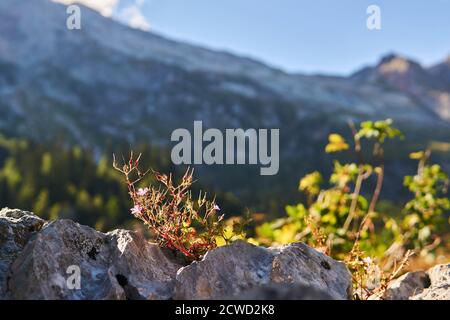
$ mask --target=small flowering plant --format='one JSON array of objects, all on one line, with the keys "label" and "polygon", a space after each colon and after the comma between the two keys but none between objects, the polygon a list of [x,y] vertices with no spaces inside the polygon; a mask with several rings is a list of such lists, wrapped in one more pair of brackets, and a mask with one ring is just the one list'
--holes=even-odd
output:
[{"label": "small flowering plant", "polygon": [[150,171],[142,172],[139,168],[140,154],[135,160],[132,152],[129,159],[120,168],[114,158],[113,167],[124,175],[128,186],[129,193],[134,205],[131,212],[135,217],[143,221],[155,235],[160,245],[180,252],[190,260],[196,260],[200,258],[209,250],[217,246],[216,239],[222,236],[224,231],[223,215],[218,215],[220,209],[214,200],[208,201],[205,193],[200,193],[198,199],[194,200],[190,191],[193,180],[193,170],[187,170],[178,185],[174,183],[172,176],[153,172],[159,187],[136,187]]}]

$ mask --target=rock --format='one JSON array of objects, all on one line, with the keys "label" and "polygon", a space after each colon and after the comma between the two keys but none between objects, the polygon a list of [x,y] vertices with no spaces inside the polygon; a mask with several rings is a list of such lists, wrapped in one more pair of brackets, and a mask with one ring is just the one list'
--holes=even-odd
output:
[{"label": "rock", "polygon": [[[11,266],[11,274],[9,284],[9,289],[12,299],[166,299],[170,297],[176,272],[181,266],[171,262],[156,245],[148,243],[140,236],[130,231],[120,230],[105,234],[96,231],[86,226],[82,226],[70,220],[57,220],[46,225],[25,247]],[[79,287],[74,286],[76,280],[72,277],[78,268],[80,275]]]},{"label": "rock", "polygon": [[430,279],[431,285],[433,287],[445,285],[449,285],[450,283],[450,263],[448,264],[443,264],[437,265],[431,268],[427,271],[427,273]]},{"label": "rock", "polygon": [[450,264],[440,264],[442,265],[437,265],[431,268],[427,271],[430,283],[430,286],[425,289],[420,293],[409,298],[415,300],[450,300]]},{"label": "rock", "polygon": [[423,271],[416,271],[407,273],[395,280],[389,285],[386,291],[383,296],[383,299],[388,300],[408,300],[412,296],[421,292],[426,288],[430,286],[430,281],[429,277],[427,273]]},{"label": "rock", "polygon": [[392,282],[383,297],[383,299],[392,300],[404,300],[408,299],[413,300],[450,300],[450,264],[441,264],[429,269],[428,271],[423,271],[409,272]]},{"label": "rock", "polygon": [[332,300],[332,297],[326,292],[313,287],[299,284],[288,284],[270,283],[272,284],[254,287],[236,296],[227,297],[228,299],[245,300]]},{"label": "rock", "polygon": [[[172,252],[147,241],[138,233],[120,229],[105,234],[69,220],[45,221],[29,212],[5,208],[0,211],[0,299],[239,299],[250,300],[274,299],[349,299],[351,295],[351,276],[345,264],[337,261],[300,242],[280,247],[264,248],[241,241],[209,251],[202,260],[183,267],[183,262]],[[450,300],[450,264],[442,264],[425,271],[409,272],[391,283],[381,299],[415,299]]]},{"label": "rock", "polygon": [[[118,299],[125,298],[124,292],[113,275],[108,274],[109,247],[107,245],[107,237],[103,234],[69,220],[58,220],[48,224],[24,249],[14,262],[11,268],[10,290],[12,298],[17,299]],[[67,271],[70,266],[74,266],[79,269],[81,275],[80,280],[80,289],[69,287],[67,280],[72,273]]]},{"label": "rock", "polygon": [[279,248],[272,249],[276,254],[272,264],[271,281],[277,283],[298,283],[315,288],[319,290],[326,291],[334,299],[347,299],[352,297],[352,284],[351,275],[345,264],[337,261],[303,243],[295,243]]},{"label": "rock", "polygon": [[[126,230],[116,230],[105,234],[69,220],[45,221],[31,213],[19,210],[3,209],[0,213],[0,299],[224,299],[351,299],[351,276],[345,264],[337,261],[302,243],[296,243],[280,247],[264,248],[241,241],[212,250],[206,254],[202,260],[186,266],[170,251],[148,242],[138,233]],[[450,264],[436,266],[427,271],[407,273],[392,283],[384,294],[383,299],[450,299]]]},{"label": "rock", "polygon": [[410,297],[410,300],[450,300],[450,285],[445,285],[436,287],[432,287],[423,291],[423,292],[417,295]]},{"label": "rock", "polygon": [[168,252],[164,253],[158,245],[150,243],[140,235],[134,232],[126,230],[116,230],[107,234],[111,240],[111,247],[112,249],[110,273],[115,274],[125,291],[126,296],[130,299],[171,299],[175,284],[175,276],[177,272],[182,266],[174,261],[174,258],[169,259]]},{"label": "rock", "polygon": [[131,231],[117,230],[105,234],[69,220],[46,222],[31,213],[15,210],[5,209],[0,212],[0,290],[2,299],[163,299],[180,298],[185,299],[234,297],[241,299],[264,299],[269,296],[275,299],[284,299],[289,297],[293,299],[348,299],[351,286],[349,273],[345,266],[301,243],[277,248],[261,248],[242,241],[213,250],[206,254],[203,260],[184,267],[172,253],[146,241],[140,234]]},{"label": "rock", "polygon": [[176,279],[175,299],[215,299],[227,296],[233,296],[256,285],[262,285],[267,284],[270,277],[271,265],[274,254],[270,251],[264,248],[254,246],[244,242],[239,241],[232,244],[214,249],[208,252],[204,257],[202,261],[194,262],[178,271]]},{"label": "rock", "polygon": [[8,283],[10,266],[27,243],[30,237],[44,225],[45,221],[39,218],[32,213],[15,209],[3,208],[5,209],[0,210],[0,299],[5,299],[9,297],[8,288],[9,284]]},{"label": "rock", "polygon": [[217,248],[207,253],[202,261],[196,262],[179,270],[176,278],[175,299],[221,299],[227,297],[238,296],[244,292],[251,290],[258,290],[258,287],[264,287],[271,284],[296,284],[312,288],[321,292],[326,291],[332,299],[347,299],[351,297],[351,276],[345,264],[332,259],[302,243],[296,243],[282,247],[265,249],[242,241],[238,241],[233,244]]}]

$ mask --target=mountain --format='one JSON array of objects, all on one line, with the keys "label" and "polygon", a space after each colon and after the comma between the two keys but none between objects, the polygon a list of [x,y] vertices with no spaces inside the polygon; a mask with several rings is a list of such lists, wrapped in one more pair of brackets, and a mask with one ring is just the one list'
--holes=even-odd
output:
[{"label": "mountain", "polygon": [[[285,202],[295,200],[298,177],[309,171],[330,166],[330,159],[323,156],[323,147],[330,131],[347,130],[347,121],[393,118],[398,126],[405,131],[411,140],[391,147],[396,152],[390,159],[393,177],[412,170],[414,165],[399,157],[400,151],[414,151],[436,141],[449,143],[450,130],[449,65],[447,61],[427,69],[413,61],[394,55],[383,58],[377,66],[364,68],[349,77],[311,76],[288,73],[252,59],[170,40],[156,34],[129,28],[82,6],[82,30],[66,29],[66,7],[47,0],[1,0],[0,5],[0,132],[6,135],[49,141],[62,137],[70,144],[78,144],[103,154],[108,147],[121,143],[132,145],[144,142],[170,147],[170,133],[177,128],[192,128],[193,120],[203,120],[204,127],[229,128],[280,128],[280,173],[273,177],[259,177],[257,168],[242,166],[201,167],[198,172],[203,182],[218,189],[231,192],[245,203],[258,209],[274,208]],[[442,154],[441,159],[446,166],[450,164],[449,154]],[[388,187],[386,192],[396,193]]]},{"label": "mountain", "polygon": [[382,59],[376,67],[368,67],[353,74],[351,78],[357,83],[370,83],[376,85],[384,85],[389,88],[408,94],[416,99],[426,107],[434,112],[439,118],[450,121],[450,62],[449,58],[445,61],[434,66],[428,69],[424,68],[418,63],[403,57],[391,53]]},{"label": "mountain", "polygon": [[446,86],[447,86],[447,90],[450,86],[450,54],[444,61],[435,65],[430,68],[429,67],[429,72],[438,79]]}]

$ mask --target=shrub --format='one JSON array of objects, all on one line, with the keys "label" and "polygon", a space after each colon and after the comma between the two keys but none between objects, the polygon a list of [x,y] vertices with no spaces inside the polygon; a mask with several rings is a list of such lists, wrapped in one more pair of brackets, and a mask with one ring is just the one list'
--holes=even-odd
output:
[{"label": "shrub", "polygon": [[230,240],[225,234],[223,215],[218,215],[219,208],[214,200],[207,200],[206,194],[200,192],[198,199],[194,200],[190,191],[193,180],[193,170],[187,170],[181,179],[179,184],[174,183],[172,176],[152,171],[159,186],[145,186],[139,187],[137,186],[150,171],[142,172],[139,167],[140,156],[135,159],[132,152],[129,160],[124,162],[122,167],[118,166],[115,159],[113,164],[114,168],[122,173],[125,177],[131,199],[134,205],[131,212],[135,217],[143,221],[153,234],[160,245],[180,252],[190,260],[200,259],[206,251],[217,246],[217,237],[226,242]]},{"label": "shrub", "polygon": [[[355,290],[358,299],[365,299],[375,294],[380,296],[391,280],[399,274],[406,265],[413,252],[419,252],[423,255],[432,252],[440,242],[439,233],[444,231],[444,213],[450,209],[450,201],[448,197],[448,178],[439,165],[428,165],[429,151],[414,153],[410,157],[419,161],[417,175],[404,177],[404,185],[414,194],[414,198],[405,204],[400,218],[376,210],[382,188],[385,173],[383,145],[387,139],[403,138],[403,134],[392,126],[392,119],[381,121],[367,121],[362,123],[358,129],[350,122],[353,141],[353,149],[341,135],[334,133],[329,136],[329,141],[325,148],[326,153],[350,151],[355,162],[343,163],[334,160],[334,169],[329,179],[329,188],[324,187],[324,179],[317,170],[300,179],[299,190],[307,195],[307,202],[286,207],[287,217],[264,223],[256,229],[257,239],[260,243],[268,245],[289,243],[295,241],[304,241],[329,255],[346,262],[353,275]],[[367,195],[362,194],[363,186],[370,179],[375,179],[374,188],[371,194]],[[362,148],[368,146],[372,147],[370,154]],[[370,159],[366,160],[367,154],[371,155]]]},{"label": "shrub", "polygon": [[[193,182],[192,171],[188,169],[179,184],[175,184],[171,176],[153,172],[158,186],[138,186],[149,171],[141,172],[139,168],[140,156],[135,160],[132,153],[128,161],[120,169],[114,158],[114,168],[124,174],[133,204],[132,214],[144,222],[154,234],[160,245],[177,250],[191,260],[198,259],[208,250],[238,239],[243,239],[256,244],[270,245],[285,244],[296,241],[302,241],[333,257],[346,262],[352,274],[356,299],[367,299],[373,296],[382,296],[391,281],[401,273],[414,253],[418,252],[422,255],[432,254],[441,241],[441,235],[444,231],[445,215],[450,209],[448,194],[449,179],[438,164],[429,165],[430,151],[412,153],[409,157],[418,161],[418,169],[416,175],[404,177],[404,184],[415,196],[404,205],[399,217],[382,211],[378,205],[385,173],[383,145],[387,139],[404,138],[399,130],[392,127],[392,119],[381,121],[367,121],[362,123],[358,129],[350,122],[353,143],[348,143],[341,135],[334,133],[329,136],[329,141],[325,148],[326,153],[349,151],[355,161],[346,163],[334,161],[334,169],[329,178],[329,187],[324,186],[324,178],[317,170],[300,179],[299,190],[307,195],[306,205],[302,203],[286,207],[287,216],[261,225],[256,228],[256,239],[246,239],[245,227],[249,219],[231,219],[227,221],[217,214],[219,209],[214,200],[208,201],[205,194],[200,193],[198,200],[194,201],[189,190]],[[363,185],[370,179],[375,180],[373,190],[369,195],[363,194]],[[371,158],[367,160],[366,147],[371,147]]]},{"label": "shrub", "polygon": [[[418,161],[418,168],[417,173],[413,176],[406,176],[404,179],[404,184],[415,197],[405,204],[403,211],[404,217],[400,223],[400,227],[393,228],[397,235],[404,244],[413,249],[420,250],[422,255],[426,255],[442,241],[440,235],[444,231],[443,226],[445,226],[445,213],[450,210],[450,200],[447,195],[449,182],[448,176],[438,164],[428,165],[427,162],[431,154],[429,150],[424,152],[417,152],[410,154],[410,158]],[[390,225],[395,227],[395,222]]]}]

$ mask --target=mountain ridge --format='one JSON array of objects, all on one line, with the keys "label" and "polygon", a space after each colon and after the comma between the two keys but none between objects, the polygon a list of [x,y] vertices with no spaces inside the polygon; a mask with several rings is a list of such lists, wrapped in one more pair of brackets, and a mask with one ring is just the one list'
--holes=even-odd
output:
[{"label": "mountain ridge", "polygon": [[[277,177],[263,179],[251,168],[237,166],[232,168],[202,168],[199,172],[206,182],[237,194],[244,201],[253,195],[253,185],[258,185],[260,201],[269,202],[267,197],[283,193],[287,200],[296,198],[297,180],[305,172],[329,166],[329,159],[321,154],[329,132],[346,129],[348,120],[356,122],[371,119],[393,118],[399,127],[412,137],[412,142],[395,145],[395,151],[412,151],[426,147],[434,140],[447,142],[450,135],[450,87],[436,87],[434,82],[446,77],[445,64],[438,63],[432,70],[415,63],[411,73],[380,75],[376,66],[368,67],[366,73],[343,78],[290,74],[253,60],[169,40],[157,35],[126,27],[91,10],[82,10],[82,30],[67,30],[65,22],[66,17],[65,6],[46,0],[2,0],[0,4],[0,133],[50,142],[62,135],[68,143],[94,149],[99,154],[107,151],[106,147],[124,143],[131,146],[140,143],[150,143],[170,147],[170,133],[177,128],[191,128],[194,120],[202,120],[205,127],[223,128],[281,128],[280,160],[282,167]],[[403,158],[387,159],[406,171]],[[443,159],[443,164],[450,164],[448,153]],[[412,77],[404,80],[405,74]]]},{"label": "mountain ridge", "polygon": [[[332,102],[324,96],[308,94],[314,91],[339,90],[343,85],[345,90],[353,91],[351,87],[346,87],[346,77],[340,79],[342,83],[334,83],[337,78],[322,76],[318,82],[318,77],[299,74],[291,74],[272,67],[260,61],[223,52],[216,51],[171,40],[156,34],[129,28],[117,22],[102,16],[93,10],[83,6],[83,30],[80,30],[84,38],[115,51],[120,52],[136,59],[154,59],[163,63],[183,68],[189,71],[212,72],[235,76],[245,76],[284,96],[300,99],[311,99],[321,102]],[[33,1],[33,6],[27,10],[20,9],[24,12],[31,12],[36,10],[36,6],[45,5],[49,15],[59,17],[51,19],[44,16],[39,19],[39,14],[34,23],[45,29],[47,35],[57,33],[70,38],[63,41],[80,41],[77,32],[65,29],[65,24],[61,23],[66,16],[64,5],[51,2],[47,0]],[[38,34],[37,38],[44,44],[33,46],[37,48],[36,56],[46,58],[46,54],[57,52],[57,36],[46,37]],[[28,47],[23,50],[17,50],[10,55],[23,61],[28,54]],[[30,6],[26,0],[13,1],[6,0],[2,3],[7,7],[8,1],[24,6]],[[18,22],[32,20],[30,17],[19,18]],[[24,29],[31,28],[23,24],[21,29],[23,34],[27,33]],[[40,20],[50,20],[54,22],[46,24]],[[43,45],[47,51],[40,49]],[[4,21],[11,20],[4,17]],[[60,23],[55,24],[58,18]],[[6,14],[9,10],[3,10]],[[350,86],[354,86],[353,82]]]}]

